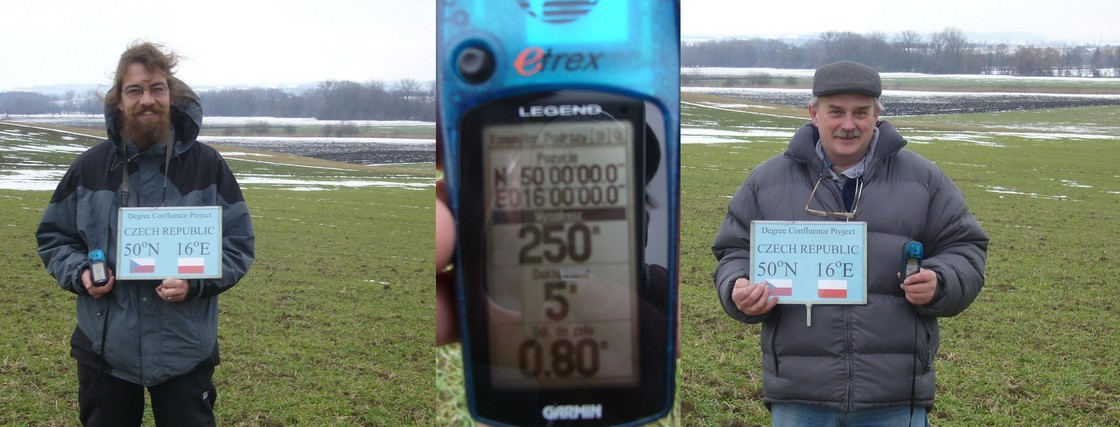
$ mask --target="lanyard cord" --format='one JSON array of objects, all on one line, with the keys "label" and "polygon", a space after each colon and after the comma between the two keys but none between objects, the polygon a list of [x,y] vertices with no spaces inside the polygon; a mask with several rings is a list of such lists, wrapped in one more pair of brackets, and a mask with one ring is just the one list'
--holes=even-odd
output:
[{"label": "lanyard cord", "polygon": [[[121,207],[127,207],[129,202],[130,184],[128,169],[129,169],[128,163],[139,154],[135,155],[131,159],[127,155],[127,145],[126,140],[122,138],[121,143],[122,157],[124,157],[122,180],[121,203]],[[160,207],[166,207],[166,194],[168,180],[169,166],[172,155],[174,137],[165,139],[165,160],[164,177],[162,189]],[[139,198],[136,203],[139,204]]]},{"label": "lanyard cord", "polygon": [[129,183],[128,170],[131,159],[127,154],[127,145],[124,139],[122,137],[121,144],[121,154],[123,159],[122,166],[123,170],[122,177],[122,185],[120,206],[124,207],[128,206],[130,186]]}]

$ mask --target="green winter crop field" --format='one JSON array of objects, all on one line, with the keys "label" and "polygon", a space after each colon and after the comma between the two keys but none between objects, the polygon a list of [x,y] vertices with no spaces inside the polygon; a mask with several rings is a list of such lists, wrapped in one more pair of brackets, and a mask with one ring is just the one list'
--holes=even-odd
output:
[{"label": "green winter crop field", "polygon": [[[221,338],[223,361],[216,374],[220,394],[217,410],[221,425],[462,425],[455,346],[433,349],[431,164],[361,167],[258,154],[226,156],[246,191],[258,237],[258,260],[244,281],[222,296]],[[935,426],[1120,425],[1120,289],[1110,280],[1120,257],[1113,248],[1120,229],[1120,131],[1114,106],[1033,111],[890,118],[911,142],[909,147],[937,163],[958,183],[991,239],[986,287],[968,312],[942,321],[937,403],[931,418]],[[688,94],[682,107],[684,141],[682,152],[682,213],[681,246],[682,351],[678,417],[682,426],[753,426],[770,424],[762,402],[758,327],[739,324],[722,313],[709,278],[715,263],[708,249],[732,194],[755,165],[782,151],[793,129],[805,121],[804,109],[729,105],[740,101]],[[93,140],[0,125],[0,308],[0,425],[76,425],[76,371],[68,353],[68,339],[74,325],[73,296],[57,288],[35,254],[34,230],[52,189],[61,168]],[[4,186],[13,181],[27,189]]]},{"label": "green winter crop field", "polygon": [[[1120,227],[1120,137],[1115,108],[1097,107],[1013,113],[910,117],[892,120],[912,143],[907,147],[938,163],[962,190],[990,238],[986,286],[971,308],[957,317],[942,320],[942,344],[937,360],[938,378],[937,403],[930,420],[936,426],[1044,425],[1119,425],[1120,417],[1120,290],[1110,278],[1120,259],[1114,248]],[[769,425],[769,417],[761,401],[761,377],[758,326],[742,325],[723,314],[709,276],[716,265],[709,248],[731,197],[753,166],[783,151],[789,136],[753,137],[749,142],[683,146],[682,153],[682,339],[682,425]],[[713,126],[727,130],[754,129],[753,122],[772,118],[723,110],[711,114],[701,102],[683,107],[685,127]]]},{"label": "green winter crop field", "polygon": [[[217,414],[219,425],[241,426],[344,425],[430,425],[433,411],[433,294],[431,283],[434,249],[432,235],[433,173],[431,164],[373,168],[285,156],[265,156],[226,155],[245,192],[257,236],[257,258],[248,276],[221,297],[219,340],[223,359],[214,377],[219,391]],[[53,189],[29,191],[0,188],[0,272],[0,390],[0,425],[78,425],[76,365],[69,355],[69,338],[75,324],[74,295],[61,290],[44,269],[36,252],[35,229]],[[66,166],[91,139],[0,124],[0,177],[9,183],[16,170],[34,188],[38,176]]]},{"label": "green winter crop field", "polygon": [[[1120,289],[1109,279],[1120,259],[1113,248],[1120,228],[1120,131],[1114,107],[1090,107],[1022,112],[900,117],[892,120],[911,142],[908,147],[934,161],[956,181],[991,239],[984,290],[970,309],[955,318],[943,319],[941,349],[937,358],[938,396],[930,421],[936,426],[1099,426],[1120,425]],[[766,426],[771,420],[761,400],[761,365],[757,326],[741,324],[726,316],[718,302],[710,276],[716,263],[709,249],[729,200],[753,167],[784,150],[793,130],[807,120],[805,109],[771,106],[743,105],[741,101],[686,94],[682,108],[684,142],[718,140],[713,144],[685,144],[682,148],[681,250],[682,352],[678,411],[681,426]],[[443,353],[437,380],[441,395],[439,420],[461,420],[464,416],[456,371],[458,356],[455,347]]]}]

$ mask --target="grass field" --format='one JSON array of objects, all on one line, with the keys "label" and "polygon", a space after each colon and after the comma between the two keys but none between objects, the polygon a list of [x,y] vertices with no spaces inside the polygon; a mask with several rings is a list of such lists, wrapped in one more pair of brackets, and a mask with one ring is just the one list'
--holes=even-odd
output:
[{"label": "grass field", "polygon": [[[962,189],[973,211],[991,238],[985,288],[970,309],[959,316],[942,321],[942,344],[938,360],[938,400],[931,419],[935,426],[1027,425],[1052,426],[1120,426],[1120,309],[1117,302],[1120,290],[1109,278],[1120,260],[1113,248],[1120,231],[1120,131],[1114,107],[1012,113],[900,118],[896,123],[905,135],[921,141],[907,146],[937,163]],[[785,138],[759,138],[749,144],[687,145],[682,148],[682,356],[682,425],[769,425],[768,415],[761,401],[761,366],[758,339],[759,327],[740,324],[727,317],[718,303],[710,277],[716,263],[709,249],[730,197],[754,166],[785,149]],[[770,128],[775,118],[726,111],[708,112],[701,106],[684,106],[685,126],[716,121],[720,127],[750,126],[757,121]]]},{"label": "grass field", "polygon": [[[899,118],[894,122],[912,142],[908,147],[937,163],[960,187],[991,239],[985,288],[971,308],[959,316],[943,320],[936,406],[931,414],[934,426],[1120,426],[1120,290],[1110,278],[1120,260],[1113,247],[1120,228],[1120,126],[1115,108],[1095,108]],[[432,190],[374,186],[293,192],[290,185],[245,184],[258,238],[258,260],[245,280],[222,297],[220,340],[224,359],[216,374],[219,390],[218,414],[221,425],[264,426],[317,425],[467,425],[453,405],[460,402],[455,347],[432,348]],[[709,250],[729,198],[756,164],[783,151],[789,136],[733,136],[738,142],[683,146],[681,255],[682,349],[678,418],[686,426],[769,426],[769,417],[762,403],[758,326],[742,325],[723,314],[709,277],[716,263]],[[0,308],[0,425],[76,425],[76,378],[67,342],[74,320],[73,296],[57,288],[35,253],[34,230],[51,192],[0,190]],[[230,163],[240,179],[279,176],[307,179],[431,179],[431,165],[365,168],[285,158],[266,163],[236,156]],[[708,108],[734,101],[688,96],[682,108],[683,127],[733,133],[748,129],[792,130],[805,121],[804,109]],[[29,163],[0,151],[0,170],[68,163],[76,153],[38,152]],[[55,144],[87,144],[91,141],[45,137]]]},{"label": "grass field", "polygon": [[[314,182],[325,191],[293,191],[302,184],[242,184],[257,234],[257,258],[249,274],[234,288],[222,295],[219,338],[223,360],[215,376],[219,392],[217,411],[219,425],[248,426],[333,425],[429,425],[432,415],[433,349],[431,268],[433,264],[431,164],[373,168],[286,157],[266,162],[228,159],[240,180],[255,181],[262,177],[286,177]],[[74,327],[74,296],[59,289],[43,268],[35,249],[34,231],[52,192],[0,190],[0,272],[0,308],[0,390],[0,425],[77,425],[75,364],[69,356],[69,337]],[[22,150],[18,162],[7,140],[0,143],[0,171],[14,167],[34,168],[67,163],[76,155]],[[427,182],[417,188],[369,185],[358,189],[321,183],[362,181]],[[76,144],[90,141],[67,141],[42,131],[43,143]]]},{"label": "grass field", "polygon": [[[930,419],[935,426],[1120,426],[1120,317],[1117,300],[1120,291],[1108,278],[1120,259],[1112,249],[1120,230],[1120,129],[1115,108],[1095,107],[1008,113],[906,117],[894,121],[912,142],[908,147],[937,163],[959,185],[991,239],[985,288],[970,309],[957,317],[942,320],[942,342],[938,360],[938,398]],[[682,146],[682,214],[681,245],[682,352],[678,417],[684,426],[769,426],[769,415],[761,401],[761,365],[757,326],[740,324],[722,313],[710,277],[716,263],[709,249],[730,198],[754,166],[786,149],[788,135],[743,136],[742,130],[792,130],[806,121],[805,110],[776,106],[725,107],[738,101],[688,94],[681,109],[684,134],[712,130],[742,141],[708,145],[694,144]],[[464,416],[456,374],[458,355],[454,348],[444,351],[437,379],[444,404],[437,420],[461,420]]]}]

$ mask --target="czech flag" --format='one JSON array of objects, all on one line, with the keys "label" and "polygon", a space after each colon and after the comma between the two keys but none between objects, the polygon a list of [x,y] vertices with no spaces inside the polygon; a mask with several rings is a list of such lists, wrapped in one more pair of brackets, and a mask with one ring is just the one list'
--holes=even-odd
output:
[{"label": "czech flag", "polygon": [[767,279],[766,281],[770,289],[770,296],[782,297],[780,296],[792,297],[793,292],[792,287],[793,283],[793,279]]},{"label": "czech flag", "polygon": [[203,274],[205,269],[205,263],[204,258],[178,258],[178,274]]},{"label": "czech flag", "polygon": [[818,280],[818,298],[848,298],[848,280]]},{"label": "czech flag", "polygon": [[129,272],[132,273],[155,273],[155,258],[131,258]]}]

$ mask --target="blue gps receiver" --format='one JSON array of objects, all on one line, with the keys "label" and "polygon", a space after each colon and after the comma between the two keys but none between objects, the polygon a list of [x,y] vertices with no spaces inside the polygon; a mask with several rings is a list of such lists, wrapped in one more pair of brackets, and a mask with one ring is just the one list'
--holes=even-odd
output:
[{"label": "blue gps receiver", "polygon": [[636,425],[664,417],[672,407],[676,380],[679,219],[679,2],[658,0],[495,1],[457,0],[437,2],[437,93],[441,161],[457,235],[455,280],[462,335],[466,399],[473,418],[495,425]]}]

